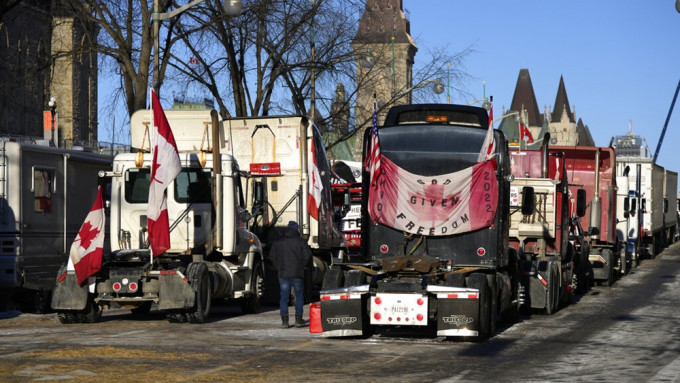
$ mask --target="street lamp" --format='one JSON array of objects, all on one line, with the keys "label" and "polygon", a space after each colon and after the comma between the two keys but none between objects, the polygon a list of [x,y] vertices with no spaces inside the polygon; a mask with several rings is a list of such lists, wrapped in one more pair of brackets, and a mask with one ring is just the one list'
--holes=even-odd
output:
[{"label": "street lamp", "polygon": [[56,147],[57,146],[55,140],[55,119],[57,104],[55,96],[51,96],[49,100],[48,105],[50,107],[51,115],[51,141],[52,145]]},{"label": "street lamp", "polygon": [[[160,85],[159,80],[159,34],[160,22],[178,15],[205,0],[195,0],[181,7],[169,12],[160,13],[159,0],[154,0],[154,10],[152,16],[154,36],[154,59],[153,88],[158,95]],[[223,4],[223,10],[226,15],[231,17],[239,15],[242,9],[242,0],[226,0]]]}]

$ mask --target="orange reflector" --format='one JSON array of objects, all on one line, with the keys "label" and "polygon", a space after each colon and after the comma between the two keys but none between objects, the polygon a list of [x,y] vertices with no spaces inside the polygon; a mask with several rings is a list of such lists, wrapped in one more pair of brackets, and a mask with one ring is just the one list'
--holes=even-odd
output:
[{"label": "orange reflector", "polygon": [[56,280],[59,282],[61,282],[66,278],[67,274],[68,273],[64,273]]},{"label": "orange reflector", "polygon": [[433,115],[428,115],[430,116],[426,116],[426,121],[429,122],[448,122],[448,117],[446,116],[441,115],[437,116]]}]

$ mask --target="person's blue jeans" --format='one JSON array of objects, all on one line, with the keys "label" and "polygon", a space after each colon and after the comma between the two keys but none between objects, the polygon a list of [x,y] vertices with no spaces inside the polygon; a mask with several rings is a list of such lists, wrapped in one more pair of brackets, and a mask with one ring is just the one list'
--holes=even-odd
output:
[{"label": "person's blue jeans", "polygon": [[295,315],[303,315],[304,297],[304,280],[301,278],[279,278],[280,292],[280,312],[281,316],[288,316],[288,306],[291,286],[293,286],[295,294]]}]

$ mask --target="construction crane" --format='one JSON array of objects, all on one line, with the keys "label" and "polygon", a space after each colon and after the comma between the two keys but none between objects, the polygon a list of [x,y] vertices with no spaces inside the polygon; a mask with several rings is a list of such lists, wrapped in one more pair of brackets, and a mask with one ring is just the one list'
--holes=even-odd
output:
[{"label": "construction crane", "polygon": [[[680,82],[679,80],[669,111],[667,117],[658,142],[653,159],[653,163],[657,163],[657,158],[662,144],[667,127],[678,95],[678,91],[680,90]],[[680,0],[677,1],[676,7],[680,4]],[[679,11],[680,13],[680,8]]]}]

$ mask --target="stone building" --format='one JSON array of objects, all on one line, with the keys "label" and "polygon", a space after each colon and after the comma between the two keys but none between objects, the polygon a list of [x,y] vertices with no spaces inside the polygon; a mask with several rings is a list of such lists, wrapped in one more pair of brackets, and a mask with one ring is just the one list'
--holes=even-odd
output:
[{"label": "stone building", "polygon": [[51,122],[48,103],[51,97],[56,98],[55,141],[58,146],[87,145],[97,140],[98,119],[97,112],[97,54],[90,49],[97,36],[97,28],[77,17],[60,1],[23,0],[14,7],[0,14],[0,55],[3,59],[0,65],[4,80],[0,84],[0,134],[16,135],[52,139]]},{"label": "stone building", "polygon": [[[402,105],[411,103],[412,71],[415,55],[418,49],[410,34],[410,23],[403,11],[402,0],[367,0],[365,10],[359,21],[358,31],[352,42],[352,48],[355,53],[357,72],[357,82],[363,84],[357,90],[355,110],[356,124],[359,131],[355,136],[355,159],[360,160],[362,153],[362,141],[363,133],[372,123],[374,98],[378,104]],[[378,114],[378,125],[382,125],[386,110]]]},{"label": "stone building", "polygon": [[[545,133],[550,133],[550,145],[589,146],[595,146],[594,142],[587,125],[580,119],[576,120],[576,112],[570,106],[563,77],[561,75],[555,101],[551,113],[546,105],[544,109],[544,113],[540,113],[528,69],[520,69],[511,105],[509,110],[503,110],[501,116],[506,116],[501,121],[498,128],[503,131],[511,144],[521,144],[521,148],[538,148],[542,143]],[[520,142],[519,135],[519,125],[520,121],[527,127],[534,139],[534,143]]]}]

